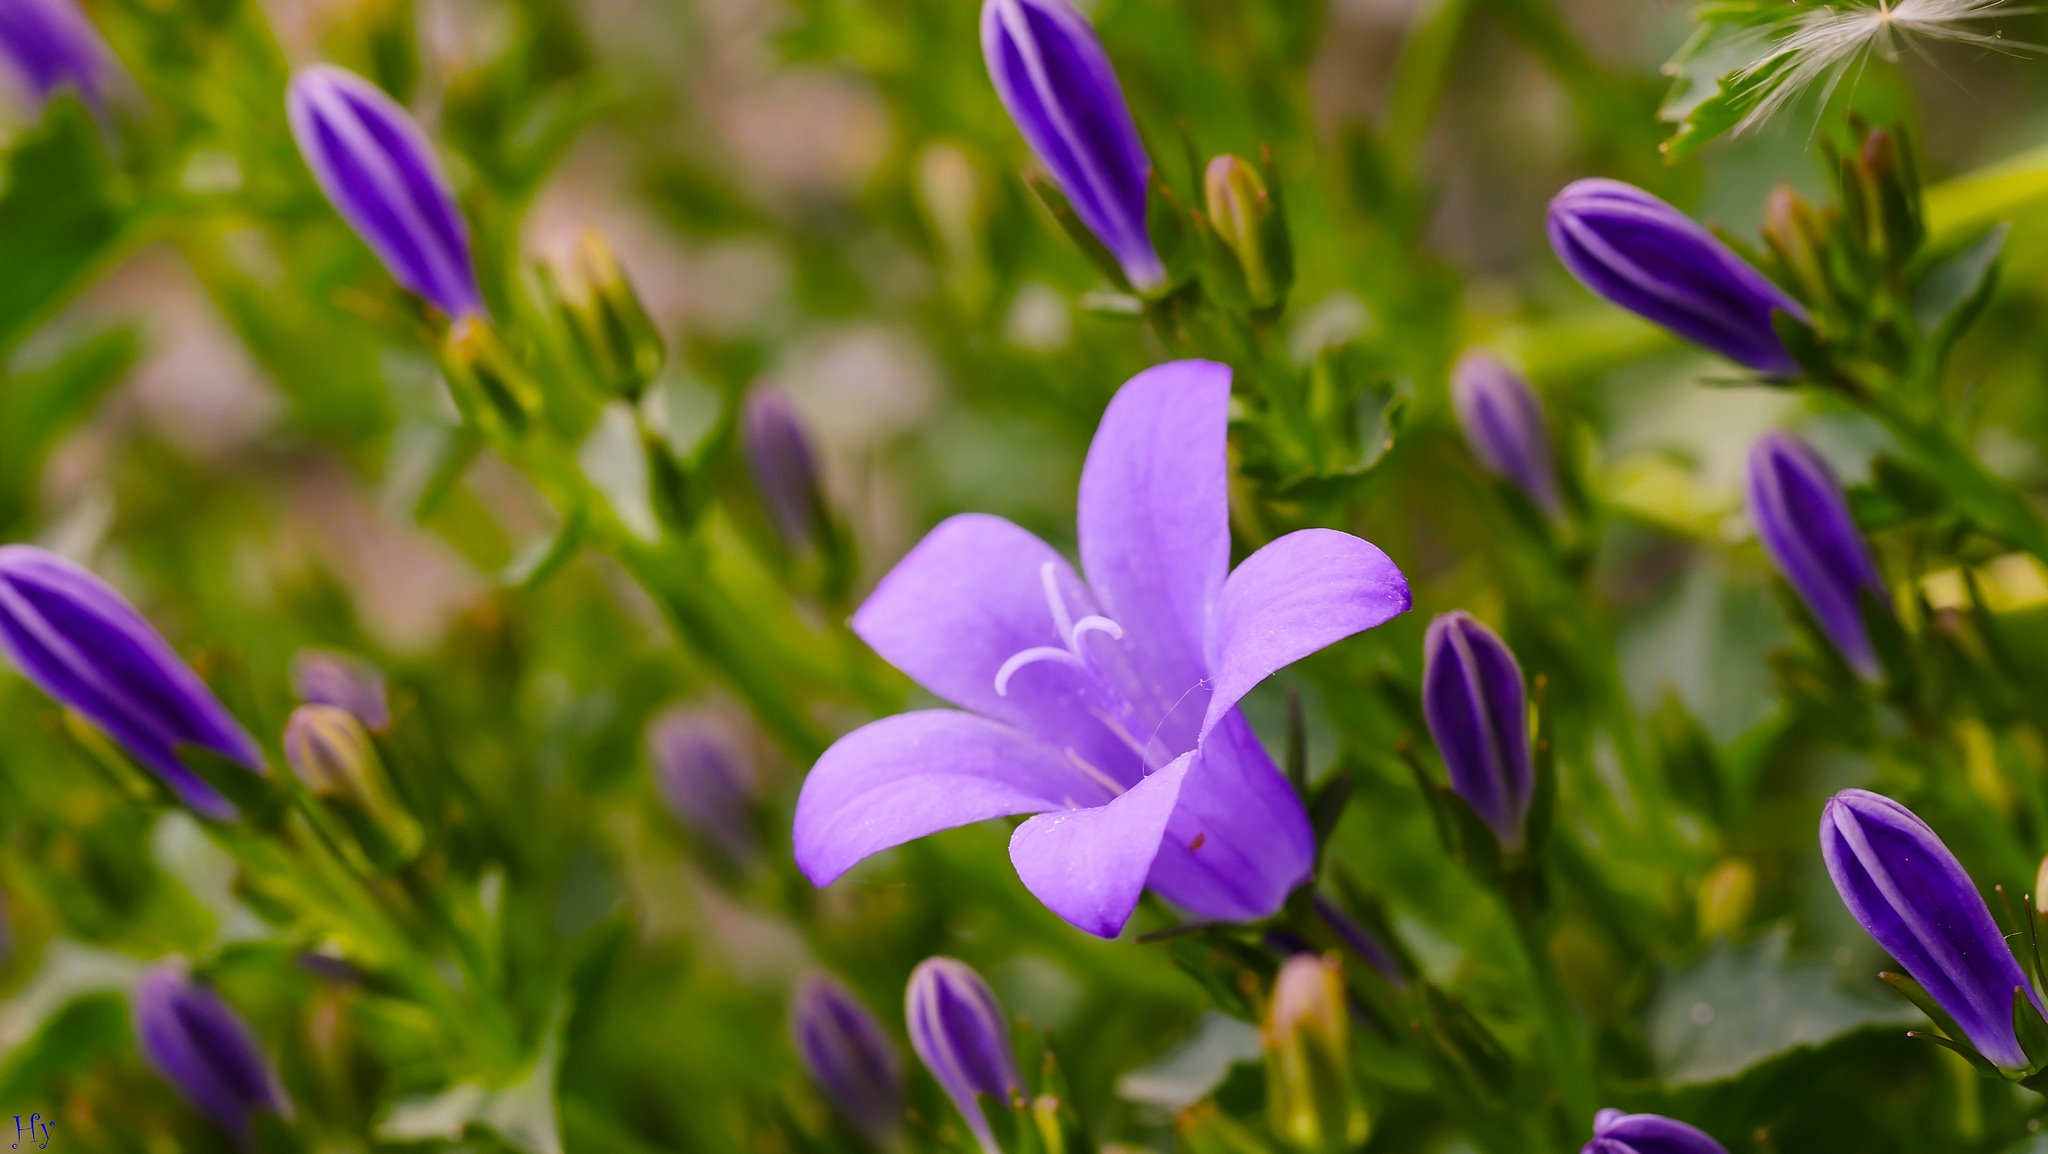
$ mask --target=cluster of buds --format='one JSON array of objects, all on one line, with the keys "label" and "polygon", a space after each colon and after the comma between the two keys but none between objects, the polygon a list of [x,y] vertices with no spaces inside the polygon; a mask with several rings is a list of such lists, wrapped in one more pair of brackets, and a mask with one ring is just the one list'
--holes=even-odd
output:
[{"label": "cluster of buds", "polygon": [[2048,1094],[2048,1011],[2039,992],[2044,982],[2036,904],[2027,901],[2025,942],[2029,964],[2023,967],[1970,876],[1935,832],[1902,804],[1876,793],[1851,788],[1828,800],[1820,822],[1820,840],[1826,867],[1848,911],[1905,972],[1881,975],[1888,984],[1915,1003],[1940,1028],[1940,1034],[1920,1034],[1962,1055],[1982,1071]]},{"label": "cluster of buds", "polygon": [[1812,204],[1784,185],[1774,189],[1767,201],[1763,237],[1770,266],[1816,308],[1819,326],[1835,341],[1851,339],[1877,325],[1897,322],[1873,301],[1873,288],[1896,293],[1908,268],[1927,239],[1916,167],[1900,135],[1881,129],[1867,133],[1853,155],[1843,156],[1829,149],[1829,159],[1838,176],[1839,204],[1825,207]]}]

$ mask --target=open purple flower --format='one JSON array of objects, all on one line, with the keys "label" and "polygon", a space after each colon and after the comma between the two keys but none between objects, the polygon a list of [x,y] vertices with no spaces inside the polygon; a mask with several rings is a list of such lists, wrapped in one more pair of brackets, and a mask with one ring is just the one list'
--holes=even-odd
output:
[{"label": "open purple flower", "polygon": [[0,649],[23,675],[50,696],[98,726],[169,785],[190,808],[209,817],[225,820],[236,816],[236,808],[179,759],[179,747],[192,745],[260,773],[263,762],[257,745],[149,623],[100,578],[72,562],[30,545],[0,546]]},{"label": "open purple flower", "polygon": [[1310,528],[1273,541],[1230,572],[1226,446],[1231,372],[1221,364],[1188,360],[1152,368],[1126,384],[1107,409],[1082,472],[1079,506],[1080,573],[1050,546],[1012,523],[986,515],[959,515],[939,525],[888,575],[853,618],[853,629],[883,657],[960,710],[919,711],[879,720],[840,739],[814,766],[799,797],[793,838],[797,863],[815,884],[826,885],[864,857],[932,832],[990,818],[1037,813],[1013,834],[1010,857],[1026,887],[1057,914],[1094,935],[1116,936],[1147,885],[1195,916],[1240,921],[1270,915],[1310,870],[1314,841],[1303,807],[1236,707],[1247,691],[1281,667],[1409,609],[1407,581],[1380,549],[1346,533]]},{"label": "open purple flower", "polygon": [[1826,803],[1819,828],[1825,865],[1845,905],[1860,924],[1953,1021],[1983,1058],[2003,1069],[2023,1070],[2032,1066],[2016,1035],[2013,1020],[2015,991],[2023,991],[2038,1011],[2043,1003],[2003,937],[1975,883],[1934,831],[1899,802],[1866,790],[1841,791]]},{"label": "open purple flower", "polygon": [[1702,1131],[1688,1124],[1657,1115],[1645,1114],[1626,1114],[1617,1109],[1604,1109],[1595,1117],[1593,1137],[1580,1154],[1728,1154],[1723,1146]]},{"label": "open purple flower", "polygon": [[1566,268],[1589,289],[1612,302],[1701,345],[1765,374],[1792,374],[1798,367],[1776,332],[1772,316],[1781,312],[1804,321],[1807,311],[1785,291],[1744,260],[1706,228],[1650,193],[1613,179],[1583,179],[1570,184],[1550,202],[1547,228],[1553,249]]},{"label": "open purple flower", "polygon": [[1844,658],[1864,678],[1875,681],[1882,672],[1864,616],[1865,598],[1874,597],[1878,606],[1887,605],[1884,585],[1839,485],[1823,460],[1802,439],[1777,431],[1763,436],[1753,447],[1748,461],[1747,496],[1749,513],[1768,555],[1801,597],[1827,637]]},{"label": "open purple flower", "polygon": [[8,0],[0,5],[0,55],[29,97],[41,102],[66,85],[74,87],[89,104],[98,106],[115,74],[114,59],[89,19],[72,0]]},{"label": "open purple flower", "polygon": [[301,152],[328,199],[401,284],[454,319],[483,313],[467,230],[430,142],[408,112],[373,84],[341,68],[321,64],[301,70],[291,81],[287,102],[291,128]]},{"label": "open purple flower", "polygon": [[1166,282],[1167,273],[1147,230],[1147,185],[1151,166],[1113,68],[1088,21],[1065,0],[985,0],[982,11],[982,35],[985,63],[998,95],[1027,142],[1054,177],[1079,219],[1118,262],[1131,285],[1143,292]]},{"label": "open purple flower", "polygon": [[217,994],[173,969],[159,968],[146,972],[133,989],[131,1010],[138,1044],[146,1059],[196,1107],[237,1138],[247,1138],[251,1116],[263,1112],[291,1115],[290,1103],[244,1020]]}]

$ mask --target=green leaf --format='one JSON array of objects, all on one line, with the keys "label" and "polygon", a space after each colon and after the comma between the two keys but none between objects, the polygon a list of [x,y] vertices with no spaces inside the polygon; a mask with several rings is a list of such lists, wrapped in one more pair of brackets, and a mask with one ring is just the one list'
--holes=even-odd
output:
[{"label": "green leaf", "polygon": [[131,216],[95,120],[75,98],[61,97],[47,107],[40,125],[6,159],[5,191],[0,193],[0,252],[7,253],[7,275],[0,279],[0,348],[10,347],[89,271],[102,262],[126,232]]},{"label": "green leaf", "polygon": [[1865,1029],[1911,1026],[1921,1021],[1917,1009],[1855,995],[1840,989],[1831,965],[1789,959],[1790,930],[1783,927],[1744,946],[1717,946],[1691,966],[1669,974],[1646,1014],[1646,1031],[1660,1077],[1673,1085],[1692,1085],[1729,1080],[1762,1063],[1803,1048],[1816,1048]]},{"label": "green leaf", "polygon": [[2001,223],[1968,244],[1936,261],[1914,282],[1911,292],[1915,322],[1923,333],[1930,334],[1930,344],[1937,362],[1980,314],[1995,287],[1997,269],[2011,227]]}]

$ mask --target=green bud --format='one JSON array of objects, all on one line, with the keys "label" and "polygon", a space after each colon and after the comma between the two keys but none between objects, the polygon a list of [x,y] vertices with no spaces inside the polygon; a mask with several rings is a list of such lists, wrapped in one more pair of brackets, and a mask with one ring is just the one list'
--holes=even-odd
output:
[{"label": "green bud", "polygon": [[472,315],[456,320],[443,340],[441,362],[452,394],[466,421],[482,430],[498,429],[513,435],[521,434],[542,413],[543,399],[539,389],[509,348],[482,318]]},{"label": "green bud", "polygon": [[1282,965],[1265,1017],[1264,1030],[1268,1078],[1268,1106],[1274,1131],[1290,1145],[1309,1154],[1331,1154],[1358,1149],[1369,1136],[1369,1118],[1352,1073],[1349,1031],[1350,1019],[1341,961],[1335,956],[1296,955]]},{"label": "green bud", "polygon": [[1746,861],[1730,858],[1718,863],[1700,883],[1697,898],[1699,932],[1704,941],[1731,935],[1747,925],[1755,903],[1757,883],[1756,869]]},{"label": "green bud", "polygon": [[568,255],[551,263],[551,284],[575,352],[606,389],[636,400],[660,372],[668,355],[661,337],[605,238],[593,229],[585,229]]},{"label": "green bud", "polygon": [[368,859],[382,868],[409,860],[420,849],[421,828],[394,798],[370,734],[355,716],[337,707],[309,703],[293,710],[282,741],[287,759],[298,779],[348,825]]},{"label": "green bud", "polygon": [[1207,166],[1205,179],[1206,207],[1209,225],[1237,260],[1253,305],[1266,308],[1277,301],[1283,290],[1278,287],[1269,249],[1269,223],[1277,210],[1257,169],[1237,156],[1226,154],[1215,157]]}]

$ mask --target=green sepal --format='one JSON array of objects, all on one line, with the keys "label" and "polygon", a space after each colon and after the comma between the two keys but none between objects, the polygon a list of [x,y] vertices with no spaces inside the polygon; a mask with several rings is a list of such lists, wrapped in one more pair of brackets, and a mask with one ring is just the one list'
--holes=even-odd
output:
[{"label": "green sepal", "polygon": [[1080,219],[1065,196],[1048,176],[1033,170],[1024,172],[1024,181],[1028,189],[1051,216],[1060,229],[1080,250],[1084,256],[1118,288],[1126,292],[1133,291],[1120,263]]},{"label": "green sepal", "polygon": [[1879,973],[1879,979],[1918,1008],[1949,1039],[1962,1039],[1966,1037],[1952,1017],[1941,1008],[1915,979],[1904,973],[1886,971]]},{"label": "green sepal", "polygon": [[1291,234],[1281,182],[1270,143],[1261,142],[1259,153],[1260,168],[1267,190],[1269,211],[1261,223],[1259,240],[1271,282],[1272,301],[1268,303],[1270,310],[1276,312],[1283,307],[1291,289],[1295,274]]},{"label": "green sepal", "polygon": [[2029,1062],[2029,1071],[2038,1071],[2048,1067],[2048,1023],[2036,1007],[2025,988],[2016,986],[2013,991],[2012,1018],[2016,1037]]},{"label": "green sepal", "polygon": [[[1960,1056],[1970,1063],[1973,1069],[1986,1076],[2003,1077],[2003,1073],[1980,1055],[1973,1049],[1938,1034],[1915,1030],[1907,1032],[1907,1037],[1933,1043]],[[2019,1083],[2042,1093],[2048,1093],[2035,1086],[2029,1085],[2029,1080],[2023,1080]]]}]

